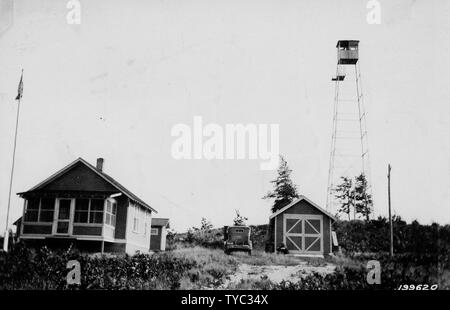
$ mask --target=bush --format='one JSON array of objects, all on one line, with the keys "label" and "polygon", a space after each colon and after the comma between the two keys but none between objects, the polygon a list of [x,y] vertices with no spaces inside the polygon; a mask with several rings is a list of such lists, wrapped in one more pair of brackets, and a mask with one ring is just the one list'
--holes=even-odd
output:
[{"label": "bush", "polygon": [[[212,228],[202,229],[193,227],[186,232],[188,233],[176,234],[168,242],[170,245],[170,249],[176,249],[177,244],[183,246],[181,247],[199,246],[211,249],[223,249],[223,245],[224,237],[222,228]],[[251,238],[254,250],[264,250],[267,239],[267,233],[268,225],[257,225],[255,226],[251,225]]]},{"label": "bush", "polygon": [[[273,289],[294,290],[304,289],[327,290],[351,290],[374,289],[382,289],[391,290],[396,289],[402,284],[427,284],[429,285],[438,284],[440,289],[450,289],[450,284],[449,279],[445,279],[444,275],[449,269],[449,256],[441,257],[431,254],[409,254],[397,255],[392,258],[385,254],[379,254],[371,255],[367,254],[363,255],[354,256],[354,259],[359,260],[363,263],[360,267],[343,267],[337,268],[335,272],[324,276],[317,273],[309,275],[297,283],[287,282],[283,282],[273,285]],[[367,279],[367,275],[368,271],[365,267],[368,260],[379,260],[381,268],[381,284],[368,284]]]},{"label": "bush", "polygon": [[[427,225],[421,225],[415,220],[409,225],[399,217],[393,217],[394,239],[394,249],[395,253],[449,253],[450,239],[450,225],[441,226],[437,224]],[[358,220],[348,221],[339,221],[334,224],[334,229],[337,234],[339,244],[345,252],[388,252],[390,247],[389,234],[389,221],[385,218],[380,217],[377,219],[366,222]]]},{"label": "bush", "polygon": [[[178,289],[180,285],[180,280],[188,271],[196,266],[196,262],[167,253],[148,255],[141,254],[133,256],[113,257],[104,256],[94,257],[80,254],[70,249],[64,252],[52,252],[44,247],[34,252],[20,244],[9,252],[0,254],[0,289]],[[67,286],[66,277],[68,272],[66,265],[69,260],[77,260],[81,266],[81,285]]]}]

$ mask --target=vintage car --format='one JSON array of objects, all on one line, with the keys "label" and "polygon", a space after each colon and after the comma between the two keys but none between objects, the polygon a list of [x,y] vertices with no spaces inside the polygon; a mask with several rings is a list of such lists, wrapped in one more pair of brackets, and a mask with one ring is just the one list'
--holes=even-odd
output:
[{"label": "vintage car", "polygon": [[252,247],[252,243],[250,239],[250,235],[251,231],[250,227],[246,226],[224,226],[224,251],[227,255],[234,251],[242,251],[246,252],[251,256]]}]

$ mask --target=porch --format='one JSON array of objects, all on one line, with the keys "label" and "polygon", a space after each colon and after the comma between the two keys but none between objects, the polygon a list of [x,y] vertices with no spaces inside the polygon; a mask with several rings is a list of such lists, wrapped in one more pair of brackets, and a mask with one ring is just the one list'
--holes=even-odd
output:
[{"label": "porch", "polygon": [[23,221],[20,226],[20,238],[25,239],[43,239],[51,237],[57,239],[73,239],[91,241],[98,241],[117,242],[116,237],[116,227],[118,203],[111,195],[99,194],[91,194],[85,193],[71,194],[67,193],[63,195],[56,193],[47,193],[45,194],[28,195],[25,199],[24,213],[22,217]]}]

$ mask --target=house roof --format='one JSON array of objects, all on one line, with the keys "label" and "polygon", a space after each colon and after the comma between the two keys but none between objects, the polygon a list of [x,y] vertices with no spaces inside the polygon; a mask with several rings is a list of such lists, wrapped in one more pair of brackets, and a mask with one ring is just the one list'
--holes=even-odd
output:
[{"label": "house roof", "polygon": [[302,195],[300,195],[299,198],[293,201],[289,204],[271,215],[270,218],[271,219],[277,216],[298,203],[303,200],[307,201],[307,202],[319,211],[324,214],[330,218],[335,221],[337,220],[335,216],[334,216],[306,197]]},{"label": "house roof", "polygon": [[82,158],[80,157],[68,165],[49,177],[26,192],[17,193],[19,196],[28,192],[35,191],[43,187],[51,182],[68,171],[78,163],[82,163],[114,187],[133,201],[146,208],[151,210],[156,213],[158,212],[142,200],[110,176],[102,171],[99,170],[95,167]]},{"label": "house roof", "polygon": [[169,219],[167,218],[152,218],[151,222],[151,226],[162,226],[164,227],[169,226]]}]

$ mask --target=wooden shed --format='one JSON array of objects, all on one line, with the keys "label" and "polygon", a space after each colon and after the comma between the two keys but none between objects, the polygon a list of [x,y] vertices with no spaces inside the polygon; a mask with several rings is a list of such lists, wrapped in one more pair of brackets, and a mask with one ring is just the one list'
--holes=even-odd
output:
[{"label": "wooden shed", "polygon": [[319,206],[304,196],[300,196],[299,198],[276,212],[270,216],[270,222],[272,229],[274,246],[275,250],[282,245],[286,247],[290,254],[297,254],[307,256],[323,256],[332,253],[332,223],[337,220],[335,217]]},{"label": "wooden shed", "polygon": [[164,251],[166,250],[166,246],[167,228],[170,228],[169,223],[169,219],[165,218],[152,218],[151,223],[151,231],[150,250],[156,252],[160,251]]}]

